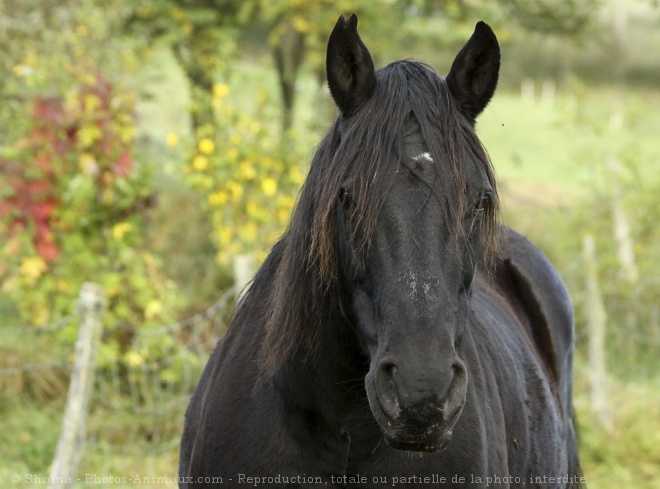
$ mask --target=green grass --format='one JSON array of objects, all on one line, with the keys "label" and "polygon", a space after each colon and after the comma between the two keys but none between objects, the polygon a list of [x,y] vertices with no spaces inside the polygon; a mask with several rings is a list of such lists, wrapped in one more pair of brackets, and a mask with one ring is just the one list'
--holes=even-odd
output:
[{"label": "green grass", "polygon": [[[119,441],[114,445],[95,442],[88,443],[80,464],[75,488],[95,486],[122,489],[137,487],[148,489],[165,489],[178,487],[176,483],[165,479],[177,476],[178,458],[177,436],[172,437],[168,450],[151,450],[136,439],[136,417],[119,412],[95,411],[88,422],[92,429],[99,423],[112,429]],[[46,403],[31,401],[28,396],[22,396],[13,402],[0,404],[0,451],[2,455],[0,466],[0,479],[2,487],[17,489],[34,489],[47,487],[48,472],[58,440],[64,408],[63,399]],[[10,484],[12,476],[17,477],[18,482]],[[136,477],[141,477],[141,483],[135,484]],[[93,484],[84,484],[87,478]],[[147,478],[153,482],[143,482]]]},{"label": "green grass", "polygon": [[614,89],[594,89],[588,92],[577,85],[573,90],[558,93],[552,104],[523,100],[518,93],[505,92],[498,93],[478,121],[477,130],[494,163],[498,177],[508,190],[534,196],[544,203],[560,203],[567,198],[586,195],[603,188],[607,184],[606,159],[611,153],[621,160],[624,166],[636,164],[638,172],[649,171],[657,174],[660,151],[657,138],[657,129],[660,125],[660,101],[657,93],[647,91],[632,93]]},{"label": "green grass", "polygon": [[614,428],[609,430],[602,426],[592,411],[589,396],[588,370],[584,362],[578,361],[576,365],[575,386],[575,405],[578,419],[582,468],[586,476],[589,488],[619,488],[656,489],[660,482],[660,390],[660,377],[640,382],[618,380],[614,378],[608,379],[608,398]]}]

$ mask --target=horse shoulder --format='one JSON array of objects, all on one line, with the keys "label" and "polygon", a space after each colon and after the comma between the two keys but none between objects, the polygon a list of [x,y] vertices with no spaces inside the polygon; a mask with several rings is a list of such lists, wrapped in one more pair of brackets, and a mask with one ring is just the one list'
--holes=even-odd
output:
[{"label": "horse shoulder", "polygon": [[574,337],[573,308],[567,288],[557,271],[542,251],[524,236],[506,227],[502,227],[495,276],[498,287],[518,305],[518,309],[526,316],[532,338],[558,384],[564,402],[570,402],[572,386],[571,381]]}]

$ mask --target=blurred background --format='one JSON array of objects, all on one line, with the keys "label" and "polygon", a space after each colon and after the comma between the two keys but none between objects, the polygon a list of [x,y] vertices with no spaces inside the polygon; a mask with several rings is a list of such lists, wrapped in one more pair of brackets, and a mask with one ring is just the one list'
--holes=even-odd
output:
[{"label": "blurred background", "polygon": [[[68,429],[80,434],[69,456],[82,481],[117,487],[176,487],[178,448],[186,405],[209,354],[226,327],[237,294],[285,228],[315,147],[337,115],[324,82],[325,42],[339,14],[359,13],[361,34],[379,66],[403,57],[424,61],[444,75],[479,19],[492,25],[503,49],[499,91],[478,122],[478,132],[494,163],[503,194],[503,220],[531,238],[549,255],[569,286],[575,306],[577,336],[575,391],[583,468],[590,488],[660,488],[660,171],[660,8],[658,0],[197,0],[0,0],[0,384],[0,483],[5,487],[46,487],[67,446],[60,435]],[[66,395],[84,398],[82,412],[68,411]],[[81,371],[89,374],[83,390],[67,394]],[[103,292],[82,288],[85,282],[97,283]]]}]

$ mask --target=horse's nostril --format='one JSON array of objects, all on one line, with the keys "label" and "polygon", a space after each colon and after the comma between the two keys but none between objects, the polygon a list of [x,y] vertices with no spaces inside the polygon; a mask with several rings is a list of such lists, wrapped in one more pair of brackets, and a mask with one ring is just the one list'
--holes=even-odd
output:
[{"label": "horse's nostril", "polygon": [[379,401],[381,407],[388,417],[392,419],[397,419],[401,413],[400,402],[400,397],[398,389],[398,380],[399,374],[398,369],[395,363],[389,360],[384,359],[379,363],[375,377],[375,383],[376,391]]},{"label": "horse's nostril", "polygon": [[380,369],[386,380],[391,381],[396,376],[398,376],[398,369],[395,363],[391,361],[387,360],[383,360],[380,364]]}]

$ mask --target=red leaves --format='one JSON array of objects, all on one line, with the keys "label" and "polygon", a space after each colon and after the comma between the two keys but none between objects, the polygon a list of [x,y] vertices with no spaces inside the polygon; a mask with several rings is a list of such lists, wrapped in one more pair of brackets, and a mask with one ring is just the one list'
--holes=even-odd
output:
[{"label": "red leaves", "polygon": [[128,176],[132,167],[132,159],[130,155],[126,152],[122,152],[117,160],[113,166],[111,167],[114,174],[117,176],[123,177]]},{"label": "red leaves", "polygon": [[[114,85],[98,75],[91,84],[83,85],[74,98],[74,107],[67,106],[62,97],[37,97],[32,100],[30,112],[30,127],[24,140],[17,142],[21,147],[15,161],[0,160],[0,173],[9,185],[4,194],[0,194],[0,217],[8,221],[10,233],[15,233],[22,229],[30,233],[37,253],[45,260],[54,260],[58,255],[54,229],[61,200],[59,196],[68,181],[77,173],[82,171],[80,163],[82,157],[91,158],[99,167],[97,186],[108,188],[107,182],[113,182],[115,177],[128,177],[133,167],[130,146],[121,136],[122,126],[127,124],[125,115],[127,111],[130,115],[133,107],[119,104]],[[132,124],[132,119],[128,118],[128,124]]]},{"label": "red leaves", "polygon": [[57,127],[62,126],[65,118],[64,105],[62,99],[59,97],[45,97],[43,98],[36,98],[33,102],[31,114],[33,119],[40,122],[48,127]]},{"label": "red leaves", "polygon": [[10,164],[0,160],[0,167],[7,176],[12,191],[0,201],[0,217],[8,218],[10,231],[12,235],[22,229],[29,228],[32,233],[33,243],[38,253],[46,260],[52,260],[57,257],[58,251],[53,239],[53,235],[50,229],[51,220],[58,206],[58,201],[52,177],[46,164],[49,160],[45,158],[35,158],[35,166],[42,170],[36,173],[41,176],[31,178],[23,165],[16,163]]}]

